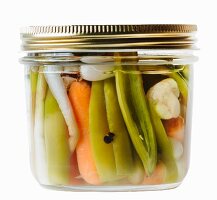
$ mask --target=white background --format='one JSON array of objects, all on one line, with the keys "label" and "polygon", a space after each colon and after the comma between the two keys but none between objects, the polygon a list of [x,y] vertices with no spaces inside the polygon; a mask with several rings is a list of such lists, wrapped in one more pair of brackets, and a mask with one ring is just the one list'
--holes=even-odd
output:
[{"label": "white background", "polygon": [[[217,18],[217,10],[214,4],[215,0],[198,1],[187,0],[161,0],[157,1],[135,0],[127,1],[113,0],[101,1],[91,0],[87,1],[77,0],[66,1],[66,0],[55,1],[37,0],[34,1],[30,0],[6,1],[0,0],[0,57],[1,61],[0,72],[0,184],[0,199],[61,199],[92,199],[96,200],[101,199],[149,199],[153,200],[158,199],[183,199],[198,198],[217,199],[217,193],[217,94],[217,71],[216,60],[217,56],[216,45],[217,26],[215,18]],[[28,142],[26,127],[26,122],[23,68],[18,62],[20,41],[19,36],[19,27],[28,25],[75,24],[111,24],[113,23],[185,23],[194,23],[198,25],[199,31],[197,35],[199,41],[198,45],[201,50],[199,52],[199,61],[195,65],[195,70],[193,120],[191,161],[189,173],[181,186],[174,190],[154,192],[118,193],[93,193],[67,192],[55,191],[42,188],[35,180],[32,176],[29,165]]]}]

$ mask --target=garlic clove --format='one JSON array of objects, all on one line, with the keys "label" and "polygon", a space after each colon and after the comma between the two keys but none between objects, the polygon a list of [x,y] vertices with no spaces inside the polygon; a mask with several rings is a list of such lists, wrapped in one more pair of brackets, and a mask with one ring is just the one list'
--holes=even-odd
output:
[{"label": "garlic clove", "polygon": [[114,71],[114,66],[110,65],[81,65],[80,70],[81,78],[88,81],[98,81],[106,79],[114,76],[113,69]]}]

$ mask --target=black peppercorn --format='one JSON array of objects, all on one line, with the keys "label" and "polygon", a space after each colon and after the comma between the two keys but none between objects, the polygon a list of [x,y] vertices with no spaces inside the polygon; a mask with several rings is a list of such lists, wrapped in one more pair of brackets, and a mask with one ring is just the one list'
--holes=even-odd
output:
[{"label": "black peppercorn", "polygon": [[110,144],[113,140],[113,138],[115,135],[115,134],[110,132],[105,136],[104,137],[104,141],[106,144]]}]

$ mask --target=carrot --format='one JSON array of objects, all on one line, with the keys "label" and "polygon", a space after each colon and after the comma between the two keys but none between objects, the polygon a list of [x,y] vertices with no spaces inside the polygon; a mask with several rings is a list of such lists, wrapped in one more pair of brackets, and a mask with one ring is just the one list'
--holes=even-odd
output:
[{"label": "carrot", "polygon": [[84,182],[82,178],[80,177],[80,173],[78,167],[76,152],[73,152],[72,156],[71,154],[70,163],[70,184],[73,185],[79,185],[84,184]]},{"label": "carrot", "polygon": [[159,162],[156,167],[152,175],[150,176],[145,175],[144,182],[143,180],[143,184],[150,185],[161,184],[165,182],[166,178],[166,166],[162,163],[164,162]]},{"label": "carrot", "polygon": [[184,136],[184,120],[180,115],[178,118],[174,118],[167,120],[163,120],[163,124],[165,128],[166,132],[168,136],[178,140],[181,142],[183,142]]},{"label": "carrot", "polygon": [[91,184],[97,185],[100,184],[100,180],[97,171],[93,156],[91,152],[90,134],[89,129],[89,106],[91,89],[89,85],[85,81],[81,81],[79,82],[72,82],[71,86],[70,87],[68,95],[74,111],[80,134],[80,136],[76,149],[77,159],[79,171],[80,171],[81,175],[85,181]]}]

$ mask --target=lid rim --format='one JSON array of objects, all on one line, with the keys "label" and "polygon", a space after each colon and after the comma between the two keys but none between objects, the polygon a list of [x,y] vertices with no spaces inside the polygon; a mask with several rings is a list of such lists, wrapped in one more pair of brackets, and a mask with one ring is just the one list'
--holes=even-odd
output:
[{"label": "lid rim", "polygon": [[115,34],[128,33],[134,34],[137,33],[165,33],[165,32],[169,33],[173,32],[174,33],[185,33],[196,32],[198,27],[194,24],[146,24],[140,25],[74,25],[52,26],[33,26],[25,27],[21,28],[21,32],[20,30],[21,35],[25,35],[56,34],[69,34],[69,35],[73,34],[77,35],[94,34],[112,34],[117,33]]},{"label": "lid rim", "polygon": [[[96,48],[100,44],[104,44],[105,48],[109,45],[113,46],[116,49],[120,48],[125,47],[131,48],[136,46],[136,42],[132,41],[137,38],[143,42],[147,40],[161,40],[165,43],[164,47],[173,48],[170,42],[172,38],[176,41],[178,46],[181,42],[183,44],[182,48],[191,48],[191,46],[185,46],[189,43],[186,43],[187,39],[192,45],[195,41],[194,34],[197,30],[197,26],[192,24],[147,24],[141,25],[79,25],[57,26],[32,26],[21,29],[22,49],[25,51],[32,50],[38,44],[43,44],[45,45],[40,45],[34,50],[37,51],[44,50],[48,44],[51,49],[58,49],[58,45],[60,47],[66,44],[70,45],[72,49],[74,48],[79,49],[79,44],[75,42],[79,40],[86,41],[87,48]],[[152,48],[156,46],[151,43],[148,45],[144,45],[144,48]],[[85,42],[80,45],[83,50]],[[118,40],[122,40],[122,43],[118,42]],[[140,45],[138,47],[142,48]]]}]

